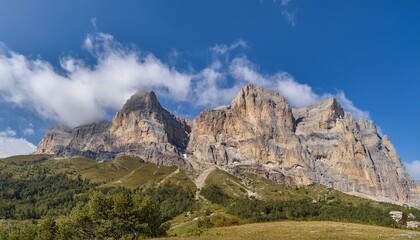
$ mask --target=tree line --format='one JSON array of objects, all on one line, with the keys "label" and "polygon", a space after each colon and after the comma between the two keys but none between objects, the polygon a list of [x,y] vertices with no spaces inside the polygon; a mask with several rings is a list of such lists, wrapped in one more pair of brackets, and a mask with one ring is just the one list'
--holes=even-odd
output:
[{"label": "tree line", "polygon": [[[227,208],[227,213],[234,215],[249,222],[261,222],[285,220],[300,220],[334,221],[349,222],[367,224],[391,227],[402,227],[406,220],[410,212],[416,216],[420,216],[420,210],[415,208],[411,208],[382,203],[376,206],[371,202],[367,200],[361,204],[352,204],[347,202],[343,202],[338,198],[325,199],[320,201],[316,201],[309,197],[303,199],[277,200],[271,200],[267,201],[250,198],[233,198],[224,193],[222,189],[215,185],[208,185],[200,192],[205,198],[215,203],[223,205]],[[396,210],[403,211],[404,217],[401,222],[397,224],[389,215],[390,210]]]}]

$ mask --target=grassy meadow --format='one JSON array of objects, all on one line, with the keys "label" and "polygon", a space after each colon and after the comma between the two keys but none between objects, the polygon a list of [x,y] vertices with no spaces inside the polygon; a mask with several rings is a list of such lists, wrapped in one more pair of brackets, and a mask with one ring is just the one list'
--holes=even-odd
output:
[{"label": "grassy meadow", "polygon": [[213,228],[194,235],[174,236],[160,239],[173,240],[180,239],[215,240],[255,240],[259,239],[266,240],[290,239],[297,240],[330,240],[367,240],[376,239],[385,240],[420,239],[420,231],[414,231],[374,226],[350,223],[314,221],[283,221],[281,222],[257,223],[237,226]]}]

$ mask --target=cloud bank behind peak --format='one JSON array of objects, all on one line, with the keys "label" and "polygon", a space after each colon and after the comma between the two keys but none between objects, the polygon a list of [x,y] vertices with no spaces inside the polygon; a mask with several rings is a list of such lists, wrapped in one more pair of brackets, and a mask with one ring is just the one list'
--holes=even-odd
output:
[{"label": "cloud bank behind peak", "polygon": [[0,53],[0,101],[11,103],[23,108],[30,108],[44,118],[53,120],[72,127],[105,118],[108,110],[118,110],[130,96],[139,89],[156,91],[160,97],[164,98],[176,105],[183,105],[193,109],[209,108],[229,104],[241,87],[248,83],[259,85],[277,91],[285,97],[293,107],[302,107],[319,101],[330,96],[336,96],[346,110],[351,112],[355,117],[369,118],[369,113],[361,110],[354,106],[351,100],[347,99],[343,91],[339,91],[335,94],[327,93],[317,94],[310,85],[299,83],[289,73],[282,71],[271,74],[262,74],[257,65],[251,62],[246,56],[242,55],[230,58],[226,56],[235,49],[248,47],[243,39],[228,45],[220,44],[210,48],[211,52],[215,53],[213,59],[208,66],[196,71],[191,70],[185,71],[176,68],[156,57],[151,53],[144,53],[132,47],[125,46],[116,40],[112,35],[104,33],[93,33],[86,36],[82,47],[91,54],[96,60],[94,64],[88,64],[83,60],[68,56],[61,58],[59,69],[47,61],[39,58],[33,59],[3,47]]}]

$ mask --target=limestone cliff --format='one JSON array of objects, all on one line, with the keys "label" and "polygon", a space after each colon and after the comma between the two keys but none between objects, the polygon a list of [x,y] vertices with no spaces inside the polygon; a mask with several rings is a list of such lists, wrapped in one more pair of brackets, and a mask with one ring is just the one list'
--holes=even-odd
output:
[{"label": "limestone cliff", "polygon": [[247,85],[238,94],[230,106],[213,110],[204,110],[193,122],[193,127],[190,137],[190,143],[187,150],[193,160],[200,162],[209,161],[233,172],[255,172],[275,181],[296,184],[309,184],[310,180],[300,169],[303,163],[300,156],[301,146],[298,139],[294,133],[296,127],[292,109],[284,98],[277,93],[258,87]]},{"label": "limestone cliff", "polygon": [[297,122],[296,134],[301,140],[302,145],[305,150],[302,155],[311,166],[310,172],[311,180],[346,192],[356,192],[383,198],[388,198],[400,202],[409,202],[410,187],[414,182],[406,171],[393,146],[386,136],[382,138],[378,135],[376,127],[371,121],[363,119],[354,119],[349,113],[345,113],[337,101],[332,98],[318,104],[293,110]]},{"label": "limestone cliff", "polygon": [[60,148],[68,145],[71,140],[72,137],[71,132],[72,134],[72,129],[66,127],[61,125],[52,125],[48,130],[43,138],[39,144],[37,148],[36,153],[41,154],[47,153],[48,154],[53,154],[57,148]]},{"label": "limestone cliff", "polygon": [[310,106],[298,109],[292,109],[284,98],[274,92],[247,84],[239,93],[229,106],[212,110],[205,110],[194,120],[188,150],[190,161],[213,163],[233,173],[253,172],[277,182],[296,184],[319,183],[349,193],[365,196],[371,196],[378,200],[416,204],[418,192],[415,182],[407,173],[392,144],[386,136],[382,138],[378,135],[376,127],[370,120],[352,118],[350,113],[345,112],[335,97]]},{"label": "limestone cliff", "polygon": [[131,97],[110,122],[106,120],[70,129],[56,125],[48,131],[38,147],[37,153],[51,153],[60,156],[82,155],[100,160],[112,159],[116,156],[126,154],[139,156],[145,160],[166,165],[178,165],[200,173],[215,165],[234,174],[254,173],[280,183],[303,185],[314,183],[319,183],[349,193],[362,196],[369,196],[377,200],[404,203],[420,206],[420,188],[407,173],[394,147],[388,138],[379,136],[375,125],[371,120],[353,118],[350,113],[345,112],[338,101],[334,98],[327,99],[316,104],[293,110],[285,99],[277,93],[260,87],[248,85],[241,89],[230,105],[204,111],[191,122],[175,116],[161,106],[153,92],[139,92]]},{"label": "limestone cliff", "polygon": [[98,122],[77,127],[73,129],[61,128],[54,127],[47,132],[37,149],[37,153],[46,153],[55,154],[59,156],[67,156],[80,155],[85,156],[99,160],[106,160],[111,159],[117,156],[126,154],[138,156],[149,161],[159,164],[172,165],[177,165],[189,167],[188,163],[184,161],[182,154],[188,142],[188,134],[190,130],[188,121],[173,115],[161,106],[153,92],[138,92],[130,98],[119,112],[115,116],[112,122],[104,120]]},{"label": "limestone cliff", "polygon": [[131,97],[113,119],[110,131],[117,140],[116,144],[122,145],[131,144],[139,142],[160,143],[169,143],[179,148],[185,149],[188,142],[188,137],[189,127],[186,122],[174,116],[160,105],[154,92],[147,93],[143,92],[139,92]]}]

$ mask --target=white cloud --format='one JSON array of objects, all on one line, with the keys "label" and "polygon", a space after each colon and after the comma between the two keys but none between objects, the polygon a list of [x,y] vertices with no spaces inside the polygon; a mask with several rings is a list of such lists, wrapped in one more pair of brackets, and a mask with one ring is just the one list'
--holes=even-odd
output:
[{"label": "white cloud", "polygon": [[238,57],[234,59],[233,59],[229,66],[229,70],[231,75],[236,79],[246,81],[244,82],[249,83],[262,86],[266,86],[272,83],[267,79],[259,73],[257,67],[245,57]]},{"label": "white cloud", "polygon": [[70,126],[74,126],[104,118],[107,109],[119,109],[127,98],[139,89],[153,89],[164,94],[169,99],[176,101],[186,101],[192,76],[187,73],[182,73],[171,68],[151,54],[142,54],[137,51],[125,48],[110,35],[100,33],[88,35],[84,42],[84,47],[97,58],[97,64],[88,67],[82,60],[69,57],[61,58],[61,67],[67,74],[59,74],[51,64],[41,59],[31,59],[9,50],[4,54],[0,54],[0,96],[3,100],[23,106],[30,106],[44,118],[55,120]]},{"label": "white cloud", "polygon": [[229,102],[233,97],[228,94],[223,93],[229,89],[219,87],[217,84],[226,80],[226,75],[221,71],[222,63],[218,61],[214,61],[211,65],[204,69],[195,77],[193,82],[194,86],[192,90],[193,91],[192,95],[197,97],[196,104],[200,106],[213,106]]},{"label": "white cloud", "polygon": [[324,95],[319,95],[313,92],[312,87],[306,84],[302,84],[293,79],[289,74],[285,73],[279,73],[273,77],[277,79],[277,86],[276,88],[279,93],[289,100],[291,105],[295,107],[301,107],[309,105],[317,102],[327,97]]},{"label": "white cloud", "polygon": [[370,119],[370,117],[369,112],[361,110],[354,106],[354,105],[351,100],[348,99],[343,91],[339,91],[335,96],[339,101],[343,107],[343,108],[352,113],[353,117],[357,118],[361,118]]},{"label": "white cloud", "polygon": [[271,89],[278,92],[287,99],[292,106],[298,108],[313,104],[327,98],[333,96],[337,98],[341,104],[343,108],[357,118],[363,118],[370,119],[369,112],[360,110],[346,97],[344,92],[340,91],[335,94],[326,93],[322,94],[315,93],[312,89],[312,87],[306,84],[302,84],[298,82],[287,72],[280,72],[270,75],[265,75],[259,72],[257,67],[246,58],[243,57],[233,59],[230,65],[230,71],[233,77],[236,79],[242,80],[242,82],[258,85]]},{"label": "white cloud", "polygon": [[314,93],[309,85],[303,84],[298,83],[291,75],[286,72],[278,72],[274,74],[270,75],[266,75],[262,74],[258,71],[257,67],[246,58],[244,57],[233,59],[230,69],[232,75],[237,79],[241,79],[248,83],[262,86],[273,90],[278,92],[287,99],[292,106],[297,107],[302,107],[317,102],[322,99],[322,97]]},{"label": "white cloud", "polygon": [[[78,125],[95,121],[106,117],[106,111],[110,109],[115,110],[119,109],[130,96],[139,89],[156,91],[158,96],[178,104],[193,108],[212,107],[229,104],[241,87],[248,83],[262,86],[277,91],[285,97],[293,107],[300,107],[317,102],[333,94],[319,94],[314,92],[311,86],[299,83],[287,72],[282,71],[272,74],[266,74],[261,72],[258,67],[244,56],[235,57],[231,59],[226,57],[234,49],[247,47],[246,41],[240,40],[229,45],[216,45],[210,49],[215,54],[212,62],[201,70],[183,72],[160,60],[150,53],[144,53],[137,50],[133,47],[127,47],[116,41],[112,35],[101,33],[87,35],[82,46],[95,57],[96,63],[91,66],[82,60],[67,56],[60,59],[61,69],[56,69],[47,61],[40,59],[32,59],[7,49],[0,51],[0,99],[24,107],[29,107],[36,111],[39,115],[47,119],[51,119],[72,127]],[[342,91],[335,96],[342,102],[344,108],[358,117],[369,117],[368,113],[357,109]],[[32,131],[28,130],[26,134],[30,135]]]},{"label": "white cloud", "polygon": [[34,152],[36,148],[33,144],[22,138],[15,138],[17,132],[9,128],[3,131],[0,131],[0,158],[2,158],[15,155],[28,154]]},{"label": "white cloud", "polygon": [[25,136],[30,136],[34,134],[35,133],[34,129],[30,128],[27,128],[22,131]]},{"label": "white cloud", "polygon": [[416,180],[420,180],[420,160],[415,160],[411,162],[405,162],[406,168],[409,174]]},{"label": "white cloud", "polygon": [[29,154],[34,152],[36,148],[33,144],[29,142],[25,139],[21,138],[8,137],[4,137],[0,136],[0,158],[9,157],[7,156],[22,155]]}]

